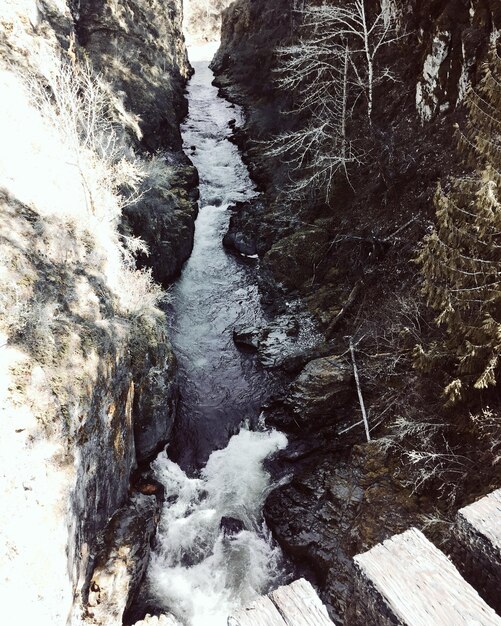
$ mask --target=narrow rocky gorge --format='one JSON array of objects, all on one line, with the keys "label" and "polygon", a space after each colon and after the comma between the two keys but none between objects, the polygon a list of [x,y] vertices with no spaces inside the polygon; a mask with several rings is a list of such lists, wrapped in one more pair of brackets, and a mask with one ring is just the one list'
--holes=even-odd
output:
[{"label": "narrow rocky gorge", "polygon": [[[268,497],[264,514],[276,538],[303,574],[318,585],[333,617],[341,623],[356,623],[351,602],[354,578],[352,556],[415,524],[448,549],[450,521],[458,507],[499,486],[499,471],[486,458],[489,442],[479,443],[469,425],[441,405],[438,381],[417,371],[410,357],[415,343],[433,334],[431,316],[420,301],[419,280],[413,260],[422,237],[429,230],[437,181],[443,181],[465,168],[452,131],[464,123],[463,99],[468,85],[480,82],[492,42],[496,40],[501,18],[497,2],[391,2],[384,5],[396,21],[396,43],[381,52],[380,62],[392,79],[376,89],[370,127],[366,127],[360,102],[352,111],[351,135],[368,158],[336,180],[332,197],[322,196],[322,183],[308,193],[286,191],[295,173],[290,160],[270,153],[270,144],[277,135],[297,132],[302,120],[294,92],[280,88],[281,49],[297,44],[306,3],[285,0],[273,3],[238,0],[223,13],[222,44],[212,65],[222,94],[245,107],[246,123],[235,137],[254,178],[264,195],[240,208],[232,218],[226,244],[241,252],[259,254],[262,296],[274,314],[284,314],[290,301],[296,298],[317,320],[324,339],[284,364],[294,379],[286,392],[274,398],[265,409],[266,421],[287,433],[290,445],[274,463],[274,470],[293,477]],[[461,469],[425,465],[432,447],[428,431],[444,419],[447,424],[442,431],[460,458]],[[355,341],[373,442],[366,443],[348,348],[349,337]],[[496,406],[496,393],[482,401]]]},{"label": "narrow rocky gorge", "polygon": [[[360,625],[354,556],[414,526],[455,559],[454,520],[457,510],[501,486],[497,341],[488,344],[494,356],[476,388],[464,363],[471,352],[445,355],[453,337],[450,306],[436,320],[440,289],[426,286],[427,272],[445,281],[450,264],[470,252],[459,227],[443,247],[458,245],[459,255],[441,256],[434,235],[454,226],[452,205],[470,217],[476,200],[460,203],[482,166],[488,216],[496,215],[499,111],[501,9],[496,0],[384,0],[371,6],[362,0],[246,0],[203,2],[176,0],[0,0],[0,84],[2,88],[0,168],[0,431],[3,449],[0,466],[4,497],[0,520],[1,602],[6,623],[118,625],[221,626],[251,600],[301,576],[314,585],[335,624]],[[339,42],[329,31],[325,39],[344,69],[344,92],[325,88],[318,66],[306,66],[296,51],[314,49],[315,34],[358,8],[380,34],[381,49],[367,48],[370,72],[350,50],[352,31]],[[497,295],[481,293],[493,308],[481,318],[482,333],[497,325]],[[340,112],[328,99],[344,103],[340,137],[319,118]],[[343,156],[343,165],[319,174],[325,154]],[[486,113],[494,144],[483,134],[477,111]],[[470,258],[460,273],[477,278],[481,273]],[[325,103],[310,118],[311,102],[319,92]],[[475,392],[459,391],[463,377]],[[221,47],[211,45],[221,25]],[[498,228],[488,242],[495,252]],[[309,144],[299,158],[293,149]]]}]

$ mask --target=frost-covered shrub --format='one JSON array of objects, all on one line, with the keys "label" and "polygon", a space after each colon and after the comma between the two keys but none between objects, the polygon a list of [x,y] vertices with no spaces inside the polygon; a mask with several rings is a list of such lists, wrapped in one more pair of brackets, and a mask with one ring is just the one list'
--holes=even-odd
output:
[{"label": "frost-covered shrub", "polygon": [[140,190],[142,181],[155,168],[154,159],[144,160],[137,156],[129,144],[124,130],[114,120],[114,103],[105,84],[86,61],[79,63],[74,59],[66,60],[49,53],[43,62],[43,77],[32,77],[30,81],[30,91],[35,104],[44,119],[57,135],[73,159],[71,164],[77,170],[86,204],[87,215],[74,215],[75,229],[93,233],[98,248],[103,249],[102,257],[107,270],[110,285],[116,293],[121,311],[133,317],[144,313],[155,305],[162,296],[161,290],[153,281],[149,272],[136,270],[134,256],[137,252],[147,253],[146,244],[134,237],[120,237],[117,231],[124,206],[140,201],[141,195]]}]

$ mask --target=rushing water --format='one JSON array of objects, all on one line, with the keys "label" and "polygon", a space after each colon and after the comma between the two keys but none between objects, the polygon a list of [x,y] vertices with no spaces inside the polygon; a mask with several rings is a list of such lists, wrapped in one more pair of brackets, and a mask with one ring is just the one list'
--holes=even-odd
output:
[{"label": "rushing water", "polygon": [[209,60],[192,62],[195,72],[188,89],[189,115],[182,129],[185,148],[198,170],[200,178],[200,213],[197,221],[193,252],[172,292],[172,339],[180,365],[182,401],[180,414],[169,453],[171,458],[189,471],[203,466],[214,449],[223,445],[244,419],[253,420],[262,404],[271,374],[256,366],[255,360],[235,347],[231,331],[235,325],[261,323],[262,316],[255,274],[255,261],[240,259],[225,252],[221,244],[231,215],[228,207],[236,202],[251,198],[256,192],[235,145],[228,141],[231,131],[229,124],[232,119],[238,124],[241,120],[240,110],[218,96],[217,89],[212,86],[213,75],[208,66]]},{"label": "rushing water", "polygon": [[[166,500],[147,576],[148,591],[157,606],[173,613],[185,626],[224,626],[230,612],[281,581],[281,553],[271,539],[262,518],[262,508],[270,487],[270,478],[262,465],[267,456],[287,445],[284,434],[259,427],[259,409],[269,388],[270,376],[250,355],[239,352],[233,344],[232,331],[235,324],[263,322],[253,265],[226,253],[221,244],[231,214],[227,208],[237,201],[253,197],[255,191],[236,147],[228,141],[231,119],[240,122],[240,110],[218,97],[207,59],[193,62],[195,73],[188,90],[190,113],[183,127],[184,145],[200,174],[200,212],[196,225],[194,250],[171,294],[172,339],[179,362],[181,381],[181,407],[173,442],[153,465],[156,475],[166,488]],[[238,519],[244,529],[237,532],[225,532],[222,518]]]}]

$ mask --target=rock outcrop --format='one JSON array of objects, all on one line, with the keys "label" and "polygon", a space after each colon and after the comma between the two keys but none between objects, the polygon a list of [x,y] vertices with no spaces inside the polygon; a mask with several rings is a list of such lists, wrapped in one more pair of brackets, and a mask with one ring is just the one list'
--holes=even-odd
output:
[{"label": "rock outcrop", "polygon": [[[162,284],[169,284],[191,251],[196,210],[196,174],[182,154],[179,123],[186,109],[183,88],[190,71],[181,32],[182,2],[142,2],[5,0],[0,10],[0,54],[1,116],[0,183],[2,262],[0,276],[2,368],[1,382],[2,438],[5,451],[0,468],[5,497],[0,518],[0,536],[3,547],[1,573],[5,622],[19,623],[19,608],[12,599],[23,597],[23,622],[45,625],[92,623],[120,624],[123,612],[143,574],[157,520],[157,499],[130,487],[140,465],[146,463],[169,438],[177,406],[176,362],[168,339],[165,316],[156,305],[163,294],[144,267],[149,266]],[[140,257],[137,268],[135,255],[145,248],[136,236],[142,235],[151,246],[151,256]]]},{"label": "rock outcrop", "polygon": [[291,385],[284,401],[284,405],[291,415],[290,424],[306,430],[316,429],[324,424],[335,421],[340,417],[339,410],[351,401],[354,393],[353,382],[353,374],[351,366],[346,360],[335,357],[325,357],[309,361]]},{"label": "rock outcrop", "polygon": [[135,125],[127,127],[130,140],[142,150],[158,156],[160,167],[150,164],[138,193],[140,200],[124,207],[124,231],[140,237],[147,243],[149,252],[138,256],[139,267],[151,267],[155,279],[166,286],[177,276],[192,250],[194,233],[194,222],[197,212],[197,173],[181,149],[180,123],[188,111],[183,89],[192,71],[188,61],[182,30],[183,8],[181,0],[147,2],[135,0],[124,5],[113,4],[102,0],[83,0],[73,6],[77,37],[96,70],[100,72],[114,94],[118,94],[128,116],[134,115]]},{"label": "rock outcrop", "polygon": [[[418,337],[431,321],[419,299],[418,279],[413,259],[430,222],[437,181],[464,169],[453,139],[453,126],[464,121],[463,99],[468,85],[478,82],[489,47],[501,27],[501,9],[497,1],[389,2],[380,3],[394,14],[401,37],[381,54],[379,61],[391,74],[393,80],[376,85],[371,120],[368,125],[361,97],[348,123],[350,136],[368,158],[335,179],[330,189],[290,190],[297,173],[285,154],[283,159],[266,151],[266,142],[276,135],[300,130],[306,110],[297,115],[282,112],[298,110],[297,93],[279,88],[274,71],[278,63],[277,48],[297,41],[304,35],[300,28],[302,1],[237,0],[223,14],[222,44],[213,63],[217,83],[225,96],[245,107],[246,123],[234,136],[263,195],[234,212],[225,244],[239,252],[250,251],[257,253],[263,298],[273,313],[284,313],[285,303],[297,297],[319,323],[326,341],[296,362],[282,362],[280,366],[305,367],[283,396],[272,401],[265,411],[268,422],[291,433],[288,447],[274,469],[293,480],[270,495],[265,508],[266,519],[280,543],[306,576],[317,582],[335,620],[343,622],[353,585],[352,556],[416,522],[419,514],[433,514],[426,487],[433,492],[443,511],[479,488],[475,480],[465,479],[447,502],[447,489],[441,482],[416,487],[425,470],[412,474],[416,470],[402,454],[404,438],[410,455],[422,445],[409,429],[421,420],[429,423],[430,405],[435,416],[441,412],[433,375],[422,377],[414,371],[411,354]],[[382,440],[364,447],[359,403],[350,379],[349,362],[337,378],[327,365],[334,355],[347,354],[350,336],[358,341],[362,391],[368,408],[372,436]],[[457,449],[483,463],[466,426],[461,435],[451,434]],[[499,478],[484,464],[484,490],[496,486]],[[441,415],[439,421],[457,423],[461,418]],[[349,4],[338,0],[330,0],[322,5]],[[365,3],[369,12],[377,3]]]},{"label": "rock outcrop", "polygon": [[154,167],[143,181],[140,191],[140,202],[124,208],[124,231],[140,237],[147,243],[148,252],[138,254],[138,266],[151,268],[154,278],[163,285],[168,286],[180,272],[184,263],[189,257],[192,251],[194,235],[194,222],[197,215],[198,183],[198,175],[196,170],[191,164],[184,162],[188,160],[182,155],[175,153],[171,158],[162,158],[163,168]]},{"label": "rock outcrop", "polygon": [[101,72],[113,91],[122,95],[124,108],[137,116],[142,145],[150,151],[161,150],[167,148],[179,150],[182,144],[179,125],[187,111],[183,90],[190,71],[182,31],[183,9],[181,0],[151,1],[131,0],[126,3],[115,3],[104,0],[82,0],[73,3],[73,13],[78,41],[86,51],[96,69]]},{"label": "rock outcrop", "polygon": [[102,545],[101,554],[97,557],[89,589],[87,604],[87,613],[94,623],[105,626],[111,623],[121,623],[122,617],[128,605],[133,599],[147,567],[151,543],[156,529],[156,518],[161,510],[155,495],[134,494],[127,505],[115,513],[107,526],[105,535],[99,538]]}]

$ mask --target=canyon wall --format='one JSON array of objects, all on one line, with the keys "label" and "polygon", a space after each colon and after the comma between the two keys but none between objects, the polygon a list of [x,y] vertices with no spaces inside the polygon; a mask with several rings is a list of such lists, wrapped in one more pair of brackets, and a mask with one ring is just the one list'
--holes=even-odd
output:
[{"label": "canyon wall", "polygon": [[[420,370],[415,361],[416,344],[431,343],[438,337],[433,315],[420,292],[421,278],[415,261],[424,236],[430,232],[435,218],[434,196],[439,182],[447,188],[449,178],[472,170],[458,143],[458,131],[467,125],[466,94],[479,83],[499,35],[501,16],[498,2],[449,0],[418,2],[381,2],[383,18],[391,20],[395,41],[381,50],[377,58],[384,80],[374,86],[372,117],[368,121],[366,92],[354,103],[345,129],[361,157],[327,184],[320,181],[305,191],[296,184],[301,171],[285,154],[273,150],[275,136],[299,136],[307,115],[297,91],[280,87],[284,54],[278,50],[309,37],[302,24],[305,9],[322,3],[284,0],[272,4],[258,0],[238,0],[223,13],[222,45],[213,62],[217,83],[227,97],[245,106],[247,123],[236,135],[252,174],[264,196],[235,210],[225,242],[238,251],[260,255],[261,292],[272,313],[281,314],[298,298],[319,323],[325,342],[287,364],[288,373],[296,378],[283,396],[275,398],[266,409],[267,422],[289,432],[290,447],[276,463],[276,471],[293,476],[291,482],[271,493],[265,508],[266,521],[301,573],[317,584],[334,618],[349,625],[353,577],[352,556],[415,523],[444,545],[448,545],[447,520],[460,507],[498,485],[489,450],[498,435],[483,435],[468,416],[482,413],[481,403],[498,406],[495,392],[468,406],[444,407],[441,382],[447,370]],[[353,342],[373,441],[367,443],[353,378],[339,374],[350,369],[349,337]],[[331,0],[321,6],[352,8],[354,3]],[[366,2],[368,19],[374,19],[376,7]],[[307,94],[308,84],[307,77],[301,83]],[[284,58],[296,58],[289,49]]]},{"label": "canyon wall", "polygon": [[161,494],[141,469],[169,439],[177,404],[176,362],[168,339],[165,316],[158,306],[164,295],[151,274],[167,286],[191,252],[196,212],[196,172],[182,153],[179,124],[187,109],[183,89],[190,72],[182,32],[182,3],[133,0],[121,3],[109,1],[3,0],[0,4],[0,70],[2,87],[0,168],[1,234],[1,317],[2,479],[4,499],[0,519],[2,546],[2,601],[5,622],[50,624],[87,623],[118,624],[145,570]]}]

